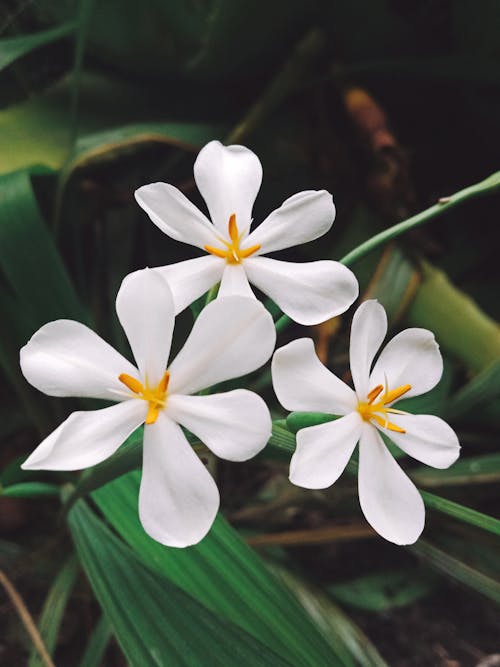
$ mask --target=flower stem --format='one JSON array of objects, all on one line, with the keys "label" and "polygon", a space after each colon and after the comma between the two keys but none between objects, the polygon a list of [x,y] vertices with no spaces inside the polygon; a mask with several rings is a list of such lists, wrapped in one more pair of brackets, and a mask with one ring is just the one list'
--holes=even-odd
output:
[{"label": "flower stem", "polygon": [[[482,181],[457,192],[450,196],[441,198],[435,205],[375,235],[355,248],[339,261],[346,266],[350,266],[378,247],[414,228],[432,221],[443,213],[468,200],[481,195],[493,193],[500,188],[500,170]],[[292,321],[286,315],[282,315],[276,322],[276,332],[281,333]]]},{"label": "flower stem", "polygon": [[374,249],[381,245],[413,228],[431,221],[446,211],[474,197],[493,192],[500,188],[500,170],[482,181],[457,192],[451,196],[441,198],[435,205],[377,234],[361,244],[346,255],[339,261],[349,267]]}]

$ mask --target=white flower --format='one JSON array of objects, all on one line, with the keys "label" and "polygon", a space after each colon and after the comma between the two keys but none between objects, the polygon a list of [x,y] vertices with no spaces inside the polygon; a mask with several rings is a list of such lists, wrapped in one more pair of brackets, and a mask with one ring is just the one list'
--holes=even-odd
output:
[{"label": "white flower", "polygon": [[173,239],[195,246],[207,252],[205,256],[169,265],[158,269],[169,280],[178,313],[220,281],[219,296],[236,294],[253,296],[249,282],[276,302],[282,311],[301,324],[316,324],[344,312],[358,296],[358,284],[354,274],[340,263],[327,260],[303,263],[278,261],[261,255],[311,241],[325,234],[333,224],[336,212],[331,195],[325,191],[303,191],[289,198],[250,233],[252,210],[262,179],[262,166],[257,156],[247,148],[237,145],[225,147],[219,141],[212,141],[201,150],[194,165],[195,181],[207,205],[212,223],[176,187],[163,183],[153,183],[139,188],[135,194],[137,201],[159,228]]},{"label": "white flower", "polygon": [[111,455],[136,428],[145,422],[142,478],[139,497],[139,515],[146,532],[158,541],[170,546],[184,547],[199,542],[208,531],[218,511],[219,495],[216,484],[187,441],[180,424],[192,432],[218,456],[234,461],[243,461],[255,455],[266,445],[271,433],[270,414],[263,400],[254,393],[242,389],[216,394],[197,396],[190,395],[220,382],[252,372],[268,360],[274,348],[275,330],[271,316],[258,301],[238,296],[213,301],[202,311],[181,351],[167,367],[174,325],[174,303],[168,284],[157,272],[145,268],[124,278],[116,300],[117,313],[137,363],[137,368],[86,326],[74,321],[58,320],[42,327],[21,351],[21,368],[27,380],[38,389],[52,396],[90,397],[116,401],[116,405],[98,410],[73,413],[37,447],[22,466],[26,469],[74,470],[97,464]]},{"label": "white flower", "polygon": [[342,473],[359,441],[359,500],[364,515],[373,528],[386,539],[397,544],[410,544],[417,540],[424,527],[425,509],[419,492],[391,455],[378,432],[384,433],[406,453],[425,464],[438,468],[447,468],[457,459],[460,447],[455,433],[445,421],[433,415],[412,415],[395,409],[393,405],[400,398],[420,395],[432,389],[441,378],[443,365],[438,346],[431,331],[418,328],[407,329],[398,334],[385,346],[372,369],[372,363],[387,333],[387,320],[384,308],[374,299],[362,304],[355,313],[352,324],[350,346],[350,362],[355,391],[324,367],[315,354],[312,340],[304,338],[292,342],[276,351],[272,364],[273,386],[280,402],[287,410],[316,411],[343,416],[337,420],[300,430],[297,435],[297,448],[291,460],[290,479],[296,485],[312,489],[321,489],[331,486]]}]

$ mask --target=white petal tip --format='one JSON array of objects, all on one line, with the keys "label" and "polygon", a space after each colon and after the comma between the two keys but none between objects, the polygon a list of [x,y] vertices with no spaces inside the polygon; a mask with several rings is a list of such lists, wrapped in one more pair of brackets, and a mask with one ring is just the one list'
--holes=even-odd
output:
[{"label": "white petal tip", "polygon": [[145,532],[153,539],[157,542],[167,547],[182,549],[199,544],[207,535],[210,532],[211,526],[202,534],[196,536],[183,539],[177,539],[167,536],[156,534],[154,531],[150,532],[144,527]]},{"label": "white petal tip", "polygon": [[301,478],[300,474],[296,473],[290,473],[289,477],[289,481],[294,485],[303,488],[311,490],[320,490],[328,488],[332,485],[330,484],[324,484],[318,485],[311,481]]},{"label": "white petal tip", "polygon": [[388,532],[384,535],[384,531],[379,531],[373,525],[372,527],[383,539],[398,546],[408,546],[416,543],[422,534],[425,526],[425,516],[420,526],[414,526],[412,531],[407,531],[401,530],[398,532]]}]

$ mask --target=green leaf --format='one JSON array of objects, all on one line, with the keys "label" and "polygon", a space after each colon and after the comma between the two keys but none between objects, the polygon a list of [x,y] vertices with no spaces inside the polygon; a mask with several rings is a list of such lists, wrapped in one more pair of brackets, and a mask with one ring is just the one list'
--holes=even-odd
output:
[{"label": "green leaf", "polygon": [[60,487],[56,485],[43,482],[26,482],[24,483],[14,484],[10,486],[3,488],[0,487],[0,496],[8,497],[27,498],[46,496],[54,496],[59,497],[60,493]]},{"label": "green leaf", "polygon": [[496,535],[500,535],[500,520],[449,500],[435,495],[425,491],[421,491],[421,494],[427,507],[448,515],[453,517],[463,522],[477,527]]},{"label": "green leaf", "polygon": [[358,667],[388,667],[374,646],[364,634],[332,600],[322,592],[294,574],[282,568],[273,565],[272,570],[309,612],[326,639],[342,657],[344,664],[352,664]]},{"label": "green leaf", "polygon": [[149,142],[161,142],[194,150],[209,140],[220,136],[222,125],[187,122],[165,122],[170,107],[143,88],[107,77],[85,73],[81,78],[78,109],[78,140],[75,146],[70,107],[73,80],[67,77],[42,93],[23,102],[0,111],[0,174],[41,164],[56,170],[65,166],[63,175],[65,180],[73,168],[88,165]]},{"label": "green leaf", "polygon": [[279,582],[270,574],[257,554],[246,545],[219,514],[209,534],[198,544],[188,549],[167,548],[156,542],[145,533],[137,515],[137,503],[140,475],[134,472],[120,478],[94,492],[92,496],[105,516],[130,545],[142,560],[211,610],[230,620],[271,648],[292,664],[299,665],[342,664],[308,615]]},{"label": "green leaf", "polygon": [[54,410],[54,402],[49,403],[40,399],[30,387],[22,376],[19,367],[19,349],[35,331],[39,327],[48,321],[65,317],[85,321],[85,312],[77,296],[51,235],[40,212],[33,188],[32,178],[39,174],[48,174],[46,169],[32,169],[0,175],[0,269],[4,279],[0,284],[0,303],[3,320],[0,330],[0,362],[22,402],[26,412],[42,433],[47,431],[51,426],[50,416]]},{"label": "green leaf", "polygon": [[461,361],[467,370],[477,375],[500,358],[500,330],[497,323],[473,300],[453,283],[443,271],[432,266],[426,261],[421,261],[422,279],[419,289],[406,313],[406,320],[410,326],[422,327],[432,330],[441,348],[452,357]]},{"label": "green leaf", "polygon": [[448,577],[464,584],[472,588],[499,604],[500,604],[500,583],[459,559],[425,540],[421,539],[408,549],[421,558],[434,569]]},{"label": "green leaf", "polygon": [[78,139],[74,148],[64,163],[59,176],[58,195],[59,200],[70,177],[76,170],[93,166],[104,161],[109,161],[121,155],[135,150],[139,147],[154,143],[164,144],[194,152],[201,146],[210,140],[221,136],[221,126],[198,123],[164,122],[147,122],[120,126],[85,134]]},{"label": "green leaf", "polygon": [[[53,655],[60,626],[68,600],[74,585],[78,569],[78,561],[73,554],[66,562],[58,574],[48,594],[44,604],[40,618],[39,627],[40,634],[48,651],[49,655]],[[31,653],[28,665],[31,667],[44,667],[45,663],[40,656],[37,650],[34,648]]]},{"label": "green leaf", "polygon": [[403,570],[378,572],[360,577],[341,583],[329,586],[327,590],[338,601],[354,608],[378,612],[409,605],[427,595],[434,589],[436,580],[424,571],[420,572],[413,570]]},{"label": "green leaf", "polygon": [[72,76],[71,103],[71,127],[70,129],[71,143],[77,132],[77,118],[81,79],[82,77],[85,49],[88,35],[89,25],[95,10],[96,0],[79,0],[77,13],[78,17],[76,36],[74,47],[74,60]]},{"label": "green leaf", "polygon": [[496,399],[500,394],[500,360],[494,361],[457,392],[452,398],[447,407],[446,415],[448,419],[458,419],[468,414],[478,406]]},{"label": "green leaf", "polygon": [[36,33],[1,39],[0,42],[0,71],[4,69],[21,57],[40,47],[70,36],[75,30],[76,24],[73,22],[68,22],[59,26]]},{"label": "green leaf", "polygon": [[112,628],[108,618],[103,614],[94,628],[89,641],[87,644],[84,654],[79,664],[79,667],[101,667],[103,657],[112,635]]},{"label": "green leaf", "polygon": [[52,319],[65,318],[85,320],[84,312],[50,233],[41,215],[33,189],[32,180],[33,175],[50,173],[45,169],[14,172],[0,176],[0,267],[12,289],[37,327]]},{"label": "green leaf", "polygon": [[427,487],[464,485],[475,484],[492,483],[500,480],[500,454],[488,454],[476,457],[461,458],[448,469],[436,469],[426,466],[422,466],[412,470],[412,479],[418,484]]},{"label": "green leaf", "polygon": [[272,651],[228,621],[217,616],[168,580],[146,567],[94,514],[83,501],[79,501],[68,514],[68,523],[82,564],[98,600],[112,624],[115,636],[132,667],[166,667],[174,664],[180,667],[198,667],[202,665],[224,666],[234,664],[251,667],[288,664]]}]

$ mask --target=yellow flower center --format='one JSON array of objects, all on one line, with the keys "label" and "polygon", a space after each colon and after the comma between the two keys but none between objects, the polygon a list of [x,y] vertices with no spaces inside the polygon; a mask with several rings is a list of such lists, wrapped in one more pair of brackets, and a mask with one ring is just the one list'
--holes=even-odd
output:
[{"label": "yellow flower center", "polygon": [[125,373],[119,374],[119,380],[141,399],[147,401],[149,405],[145,423],[150,424],[155,423],[158,417],[159,412],[161,408],[165,407],[170,376],[169,372],[165,371],[164,375],[156,388],[151,388],[146,380],[146,387],[137,379]]},{"label": "yellow flower center", "polygon": [[[363,419],[368,422],[375,420],[378,425],[389,430],[400,433],[406,432],[403,428],[389,421],[388,414],[405,414],[404,412],[387,406],[389,404],[399,399],[411,389],[411,385],[407,384],[389,391],[386,385],[385,392],[383,385],[378,385],[368,393],[366,402],[359,401],[357,409]],[[379,401],[375,403],[375,400],[379,397],[382,392],[384,392]]]},{"label": "yellow flower center", "polygon": [[256,244],[248,248],[243,249],[239,247],[243,234],[240,234],[236,223],[236,216],[233,212],[229,219],[228,226],[228,231],[230,242],[220,238],[218,239],[224,244],[225,248],[218,248],[205,244],[204,249],[209,253],[226,260],[227,264],[239,264],[244,259],[253,254],[261,248],[260,244]]}]

